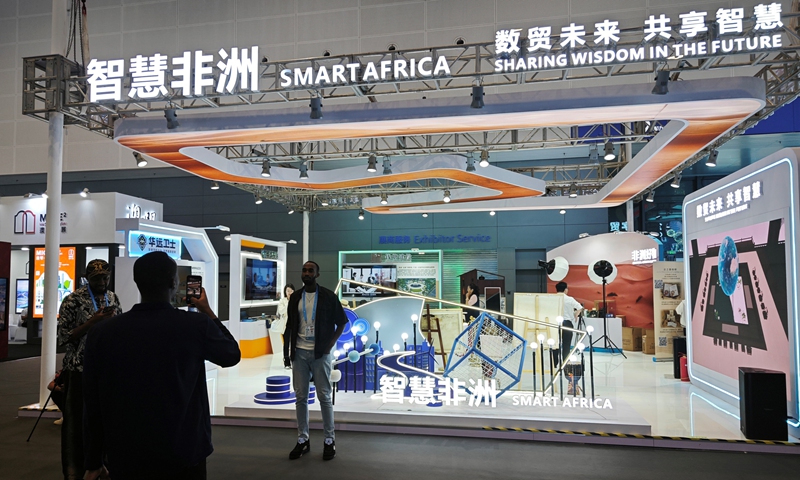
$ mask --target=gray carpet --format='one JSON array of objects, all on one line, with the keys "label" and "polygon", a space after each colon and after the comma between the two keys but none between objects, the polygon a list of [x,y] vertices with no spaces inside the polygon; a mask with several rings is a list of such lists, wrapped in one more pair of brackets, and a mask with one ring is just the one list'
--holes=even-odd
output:
[{"label": "gray carpet", "polygon": [[[323,463],[320,432],[312,432],[312,452],[300,459],[289,462],[288,453],[295,444],[294,430],[244,427],[214,426],[213,430],[215,451],[208,461],[209,480],[290,478],[338,480],[430,478],[453,479],[562,479],[571,478],[651,480],[700,479],[776,479],[793,478],[800,468],[800,455],[772,455],[550,444],[528,442],[342,432],[337,435],[337,459]],[[19,480],[60,479],[60,428],[50,419],[42,419],[30,443],[24,442],[36,419],[16,417],[16,407],[37,401],[39,358],[0,363],[0,478]]]}]

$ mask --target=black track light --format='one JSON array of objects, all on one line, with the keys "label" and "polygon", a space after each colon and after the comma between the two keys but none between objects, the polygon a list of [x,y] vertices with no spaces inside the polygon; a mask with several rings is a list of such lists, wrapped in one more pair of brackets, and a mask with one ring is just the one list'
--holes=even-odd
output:
[{"label": "black track light", "polygon": [[319,119],[323,117],[322,108],[321,97],[315,97],[311,97],[309,107],[311,108],[310,119]]},{"label": "black track light", "polygon": [[371,153],[369,156],[368,161],[368,166],[367,171],[371,173],[373,173],[377,172],[377,159],[375,154]]},{"label": "black track light", "polygon": [[270,161],[265,159],[262,163],[262,169],[261,176],[267,178],[271,176],[270,169]]},{"label": "black track light", "polygon": [[471,108],[478,109],[482,108],[484,105],[483,97],[484,95],[483,86],[472,86],[472,95]]},{"label": "black track light", "polygon": [[717,149],[713,149],[710,153],[707,159],[705,164],[709,167],[716,167],[717,165],[717,161],[718,155],[719,153]]},{"label": "black track light", "polygon": [[670,72],[667,70],[663,70],[658,72],[655,81],[655,85],[651,93],[657,95],[666,95],[668,92],[668,85],[670,76]]},{"label": "black track light", "polygon": [[177,118],[176,110],[172,109],[166,109],[164,115],[167,122],[167,129],[173,129],[179,126],[180,124]]}]

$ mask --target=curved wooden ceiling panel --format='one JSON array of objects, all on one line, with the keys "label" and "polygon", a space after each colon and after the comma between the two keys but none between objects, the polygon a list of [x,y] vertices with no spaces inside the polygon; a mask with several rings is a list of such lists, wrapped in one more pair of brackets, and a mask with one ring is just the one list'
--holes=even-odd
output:
[{"label": "curved wooden ceiling panel", "polygon": [[[451,98],[367,104],[325,106],[323,119],[311,120],[305,108],[240,112],[222,112],[181,116],[179,128],[169,131],[162,118],[148,117],[122,119],[115,129],[117,143],[209,180],[320,190],[332,190],[414,180],[445,178],[479,187],[465,190],[463,195],[449,204],[437,204],[431,192],[393,196],[392,206],[382,206],[373,198],[364,199],[364,207],[375,213],[406,213],[422,211],[467,211],[497,209],[534,209],[607,207],[625,202],[648,187],[698,151],[763,107],[764,87],[762,80],[751,77],[670,82],[670,94],[652,95],[648,84],[627,85],[494,95],[487,96],[484,109],[471,109],[463,98]],[[211,146],[406,135],[432,134],[557,126],[586,125],[648,120],[673,120],[598,193],[573,199],[561,197],[539,197],[545,190],[543,181],[495,167],[466,172],[463,157],[442,155],[393,161],[393,175],[369,174],[361,167],[309,172],[309,179],[298,179],[297,170],[273,168],[271,178],[260,177],[260,167],[230,161],[205,148]]]}]

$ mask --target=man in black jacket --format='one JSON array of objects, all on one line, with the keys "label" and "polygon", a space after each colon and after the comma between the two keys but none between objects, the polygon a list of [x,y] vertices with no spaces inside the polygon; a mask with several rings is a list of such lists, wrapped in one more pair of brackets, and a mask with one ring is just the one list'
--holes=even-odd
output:
[{"label": "man in black jacket", "polygon": [[298,427],[298,443],[290,453],[290,459],[296,459],[310,451],[308,417],[308,405],[309,385],[312,374],[316,392],[316,397],[321,409],[325,439],[323,450],[323,460],[331,460],[335,455],[334,417],[331,398],[332,390],[330,379],[332,360],[330,353],[344,330],[347,320],[338,297],[334,292],[318,285],[315,280],[319,277],[319,267],[314,261],[308,261],[302,266],[301,278],[305,287],[291,295],[287,309],[288,319],[284,337],[284,364],[292,367],[293,385],[296,396],[296,412]]},{"label": "man in black jacket", "polygon": [[133,275],[142,300],[128,312],[98,324],[90,330],[86,344],[84,363],[86,479],[93,480],[105,473],[102,456],[107,455],[107,465],[114,480],[143,479],[202,480],[206,478],[206,457],[212,453],[210,415],[207,393],[205,359],[223,367],[235,366],[240,360],[240,351],[236,341],[210,308],[203,289],[200,299],[189,299],[201,313],[183,311],[173,308],[170,301],[178,285],[176,263],[163,252],[153,252],[135,261]]}]

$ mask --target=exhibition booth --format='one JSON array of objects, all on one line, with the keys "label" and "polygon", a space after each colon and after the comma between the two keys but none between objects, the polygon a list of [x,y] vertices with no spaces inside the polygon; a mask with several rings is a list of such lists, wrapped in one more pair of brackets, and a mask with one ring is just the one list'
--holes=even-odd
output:
[{"label": "exhibition booth", "polygon": [[[80,194],[62,195],[62,210],[57,222],[47,220],[45,196],[31,194],[18,198],[6,197],[0,198],[0,239],[10,243],[9,274],[0,278],[0,303],[8,318],[5,339],[17,343],[41,344],[44,291],[45,233],[47,228],[60,228],[60,240],[58,299],[59,303],[77,288],[87,284],[84,274],[86,265],[93,259],[102,259],[111,263],[113,273],[110,287],[119,297],[122,309],[126,311],[139,301],[139,294],[133,279],[133,264],[137,258],[151,251],[167,252],[178,264],[181,285],[172,302],[176,307],[187,308],[184,301],[186,276],[190,274],[202,276],[210,304],[215,311],[218,307],[218,257],[204,229],[183,226],[162,222],[163,208],[160,203],[117,193],[91,193],[85,190]],[[214,401],[216,393],[216,365],[206,362],[210,398]]]},{"label": "exhibition booth", "polygon": [[[548,293],[514,292],[513,314],[489,303],[483,290],[477,319],[465,324],[465,304],[441,299],[442,274],[448,267],[441,250],[339,252],[339,292],[348,316],[348,325],[334,352],[336,367],[335,409],[337,421],[376,431],[412,431],[415,427],[447,431],[458,428],[527,429],[735,439],[752,438],[797,441],[798,388],[796,248],[797,162],[795,150],[784,150],[688,197],[683,208],[689,263],[663,261],[662,242],[649,234],[618,232],[586,237],[547,251]],[[241,366],[221,372],[220,384],[229,403],[219,405],[214,414],[272,421],[276,425],[290,425],[295,416],[289,374],[280,361],[267,355],[244,360]],[[739,395],[744,383],[738,369],[775,371],[785,377],[785,393],[757,389],[757,400],[780,398],[790,419],[782,418],[783,436],[768,437],[745,428],[744,413],[761,407]],[[555,293],[556,283],[566,281],[569,294],[586,309],[570,330],[563,322],[565,296]],[[277,293],[285,282],[279,242],[273,242],[274,254],[264,255],[269,242],[251,244],[252,259],[274,258]],[[246,247],[239,247],[238,291],[231,290],[231,313],[245,306],[232,300],[247,298]],[[502,281],[477,272],[464,272],[469,284],[475,280]],[[312,422],[320,419],[318,406],[311,407]],[[573,340],[565,343],[563,334],[569,330]],[[266,304],[277,304],[271,295]]]},{"label": "exhibition booth", "polygon": [[[59,302],[86,281],[81,276],[89,261],[99,258],[114,263],[116,258],[124,254],[125,241],[116,227],[116,220],[134,217],[162,218],[162,204],[148,200],[117,193],[92,193],[85,191],[80,194],[62,195],[62,210],[58,219],[48,222],[46,211],[46,198],[40,195],[28,194],[22,197],[0,197],[0,239],[11,244],[10,275],[7,280],[9,320],[8,339],[18,342],[41,343],[41,319],[43,314],[44,258],[45,230],[50,227],[59,228],[61,241],[58,292]],[[22,320],[22,315],[27,311],[29,317],[26,321]],[[20,329],[20,324],[27,326]]]}]

